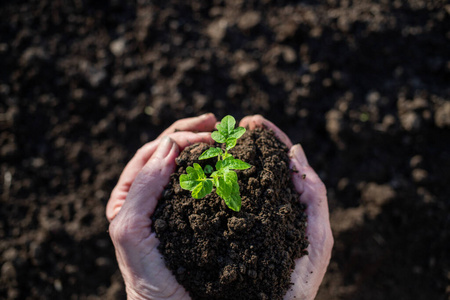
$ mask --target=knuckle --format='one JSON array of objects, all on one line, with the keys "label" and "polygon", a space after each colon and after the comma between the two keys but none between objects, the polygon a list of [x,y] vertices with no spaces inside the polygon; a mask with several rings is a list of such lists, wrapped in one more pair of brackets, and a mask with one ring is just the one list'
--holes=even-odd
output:
[{"label": "knuckle", "polygon": [[181,138],[186,137],[186,136],[191,134],[191,132],[185,132],[175,131],[177,132],[173,132],[167,135],[165,135],[171,139],[176,142],[178,140]]},{"label": "knuckle", "polygon": [[245,116],[245,117],[241,119],[240,123],[245,123],[243,122],[247,123],[251,120],[252,116]]},{"label": "knuckle", "polygon": [[172,127],[174,132],[175,131],[177,130],[177,127],[179,127],[185,123],[186,122],[185,119],[180,119],[182,120],[178,120],[173,123],[171,127]]},{"label": "knuckle", "polygon": [[137,150],[135,154],[136,157],[143,157],[145,154],[147,147],[145,147],[149,144],[146,144],[144,145]]},{"label": "knuckle", "polygon": [[262,125],[265,120],[265,118],[261,115],[257,114],[259,115],[254,115],[253,120],[256,124],[260,124]]}]

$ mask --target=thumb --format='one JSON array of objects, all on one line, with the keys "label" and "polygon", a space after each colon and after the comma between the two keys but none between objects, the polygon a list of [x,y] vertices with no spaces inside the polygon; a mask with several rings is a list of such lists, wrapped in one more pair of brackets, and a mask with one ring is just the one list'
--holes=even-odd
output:
[{"label": "thumb", "polygon": [[120,214],[125,213],[130,216],[142,216],[149,218],[153,213],[156,207],[157,202],[165,186],[168,182],[171,174],[175,168],[175,159],[178,155],[179,151],[178,145],[169,137],[164,137],[161,141],[153,155],[147,162],[138,174],[131,186],[125,202],[121,210]]}]

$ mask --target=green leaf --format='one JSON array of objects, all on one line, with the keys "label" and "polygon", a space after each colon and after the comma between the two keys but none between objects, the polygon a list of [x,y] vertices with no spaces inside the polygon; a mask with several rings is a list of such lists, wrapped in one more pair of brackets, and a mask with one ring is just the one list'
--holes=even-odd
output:
[{"label": "green leaf", "polygon": [[236,121],[233,116],[227,115],[221,121],[217,126],[218,131],[214,131],[211,136],[216,142],[221,143],[226,143],[226,150],[228,151],[236,145],[236,140],[242,136],[245,133],[246,129],[242,127],[235,128]]},{"label": "green leaf", "polygon": [[242,202],[241,199],[239,188],[239,186],[237,182],[235,182],[232,187],[232,191],[228,199],[224,199],[228,207],[233,210],[238,212],[240,211]]},{"label": "green leaf", "polygon": [[205,180],[196,186],[192,192],[192,197],[196,199],[200,199],[212,192],[213,184],[211,180]]},{"label": "green leaf", "polygon": [[199,184],[203,181],[204,181],[206,177],[200,165],[196,163],[194,163],[194,167],[187,167],[186,172],[187,170],[187,174],[184,174],[180,175],[180,186],[184,189],[192,191]]},{"label": "green leaf", "polygon": [[204,173],[207,174],[211,174],[213,171],[213,167],[210,165],[206,165],[204,168]]},{"label": "green leaf", "polygon": [[223,176],[223,171],[221,170],[217,171],[214,171],[210,176],[213,178],[220,177],[218,176]]},{"label": "green leaf", "polygon": [[[222,161],[221,168],[224,169],[244,170],[250,168],[251,166],[251,165],[238,159],[236,159],[231,156]],[[216,163],[216,167],[217,169],[217,165]]]},{"label": "green leaf", "polygon": [[227,137],[226,144],[226,149],[227,151],[233,148],[234,147],[235,147],[237,140],[236,138],[229,137],[228,139]]},{"label": "green leaf", "polygon": [[213,133],[212,131],[211,138],[218,143],[225,143],[227,138],[227,137],[222,134],[222,133],[218,131],[214,131]]},{"label": "green leaf", "polygon": [[214,178],[213,176],[213,183],[216,188],[216,192],[217,194],[217,190],[219,187],[219,178],[220,178],[219,176],[215,176]]},{"label": "green leaf", "polygon": [[246,132],[246,129],[243,127],[239,127],[235,129],[234,129],[232,133],[231,133],[229,137],[232,137],[238,139]]},{"label": "green leaf", "polygon": [[219,196],[224,200],[227,206],[231,209],[235,211],[240,211],[241,205],[241,199],[239,191],[239,186],[237,182],[234,182],[230,183],[219,177],[218,182],[218,187],[216,187],[216,191]]},{"label": "green leaf", "polygon": [[217,126],[218,131],[224,136],[227,138],[231,135],[234,130],[234,129],[236,122],[233,116],[228,115],[226,116],[225,116]]},{"label": "green leaf", "polygon": [[222,177],[220,177],[217,179],[216,192],[222,199],[224,199],[230,197],[232,190],[232,184],[227,183]]},{"label": "green leaf", "polygon": [[193,163],[194,171],[198,174],[199,178],[205,179],[206,177],[201,166],[197,163]]},{"label": "green leaf", "polygon": [[222,160],[218,160],[216,163],[216,164],[215,166],[216,170],[220,171],[218,170],[222,170],[223,161]]},{"label": "green leaf", "polygon": [[210,159],[208,158],[216,157],[222,154],[224,152],[219,148],[211,147],[205,151],[200,155],[199,160]]},{"label": "green leaf", "polygon": [[199,184],[199,181],[190,174],[184,174],[180,175],[180,184],[181,188],[191,191]]},{"label": "green leaf", "polygon": [[223,157],[221,158],[225,159],[229,157],[231,157],[233,156],[229,153],[227,153],[221,156]]},{"label": "green leaf", "polygon": [[213,185],[211,180],[206,178],[203,170],[199,164],[194,163],[193,167],[186,168],[187,174],[180,175],[180,186],[184,189],[192,191],[192,197],[197,199],[202,198],[208,194],[211,193]]},{"label": "green leaf", "polygon": [[238,194],[234,194],[234,193],[229,196],[229,197],[223,199],[229,208],[237,212],[239,212],[242,204],[240,195]]},{"label": "green leaf", "polygon": [[229,170],[225,172],[223,177],[225,182],[231,184],[236,182],[237,184],[238,178],[236,172]]}]

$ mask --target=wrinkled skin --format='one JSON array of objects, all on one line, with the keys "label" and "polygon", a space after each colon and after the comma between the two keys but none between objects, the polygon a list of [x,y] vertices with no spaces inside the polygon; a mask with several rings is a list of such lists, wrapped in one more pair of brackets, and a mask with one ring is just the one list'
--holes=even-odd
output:
[{"label": "wrinkled skin", "polygon": [[[190,299],[188,292],[176,280],[171,271],[166,268],[162,256],[157,249],[159,242],[151,228],[151,217],[163,190],[175,168],[175,159],[184,148],[192,144],[200,142],[213,143],[209,133],[214,130],[217,120],[213,114],[207,114],[196,118],[183,119],[176,122],[163,132],[156,140],[146,144],[140,148],[125,168],[107,204],[106,215],[110,223],[109,232],[115,247],[117,260],[126,285],[128,299]],[[303,150],[299,144],[293,145],[289,138],[273,124],[260,115],[244,117],[238,125],[252,129],[259,127],[271,128],[281,141],[289,147],[290,167],[299,171],[293,173],[293,181],[303,203],[307,204],[308,226],[306,231],[309,240],[308,255],[296,260],[296,266],[290,279],[294,284],[283,299],[300,299],[309,300],[314,299],[329,263],[333,242],[329,219],[328,205],[325,186],[314,171],[309,165]]]}]

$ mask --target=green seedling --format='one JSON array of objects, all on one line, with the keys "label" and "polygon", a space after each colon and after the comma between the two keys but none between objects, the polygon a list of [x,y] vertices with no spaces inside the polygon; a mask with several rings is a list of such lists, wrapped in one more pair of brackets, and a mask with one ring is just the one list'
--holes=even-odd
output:
[{"label": "green seedling", "polygon": [[[211,165],[206,165],[204,169],[198,164],[194,162],[193,167],[186,167],[187,174],[180,175],[180,186],[184,189],[191,191],[192,198],[200,199],[211,193],[214,186],[216,192],[225,202],[228,207],[235,211],[240,211],[241,205],[241,199],[238,182],[238,178],[235,170],[244,170],[250,168],[251,165],[233,157],[228,151],[236,145],[237,140],[245,133],[246,129],[242,127],[235,128],[236,121],[232,116],[228,115],[223,118],[217,126],[217,131],[212,132],[211,137],[218,143],[225,143],[225,152],[220,148],[212,147],[202,153],[199,158],[201,160],[217,157],[217,161],[215,165],[215,171]],[[205,176],[210,173],[210,177]]]}]

